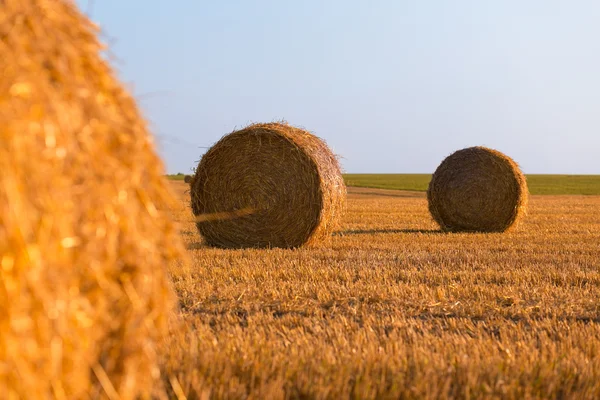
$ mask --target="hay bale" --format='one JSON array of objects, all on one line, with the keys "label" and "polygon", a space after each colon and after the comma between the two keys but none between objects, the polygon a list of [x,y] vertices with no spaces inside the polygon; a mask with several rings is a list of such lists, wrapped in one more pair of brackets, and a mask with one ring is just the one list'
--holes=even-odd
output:
[{"label": "hay bale", "polygon": [[4,0],[0,9],[0,56],[2,67],[0,78],[0,268],[0,398],[91,398],[104,397],[130,399],[150,393],[158,375],[156,345],[166,332],[168,316],[174,304],[174,295],[165,270],[166,264],[183,252],[178,233],[161,207],[171,200],[163,168],[134,101],[121,86],[101,57],[93,26],[69,0]]},{"label": "hay bale", "polygon": [[[289,248],[320,241],[329,237],[339,221],[345,202],[346,190],[337,159],[322,140],[304,130],[282,123],[253,124],[223,137],[202,158],[196,170],[190,192],[193,213],[201,218],[196,225],[209,245],[229,248],[248,247],[280,247]],[[230,218],[203,218],[203,214],[220,215],[229,213]]]},{"label": "hay bale", "polygon": [[188,184],[191,183],[192,179],[192,176],[188,175],[187,174],[184,178],[184,182]]},{"label": "hay bale", "polygon": [[430,213],[444,231],[504,232],[515,225],[525,213],[528,199],[528,192],[526,180],[519,167],[512,159],[500,152],[483,147],[472,147],[455,152],[444,160],[436,170],[429,185],[427,195]]}]

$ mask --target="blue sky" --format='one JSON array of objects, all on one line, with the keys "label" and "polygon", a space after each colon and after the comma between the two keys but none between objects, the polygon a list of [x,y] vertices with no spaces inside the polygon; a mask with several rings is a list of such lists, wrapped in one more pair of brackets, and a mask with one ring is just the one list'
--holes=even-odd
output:
[{"label": "blue sky", "polygon": [[102,27],[102,40],[109,44],[120,78],[130,87],[148,119],[169,172],[190,172],[206,149],[225,134],[250,123],[284,119],[322,137],[341,158],[345,172],[400,173],[432,172],[445,156],[460,148],[479,144],[495,148],[513,157],[527,173],[600,173],[600,2],[596,0],[505,0],[490,2],[478,0],[383,0],[371,2],[354,0],[306,1],[258,0],[186,1],[130,0],[77,0],[78,5]]}]

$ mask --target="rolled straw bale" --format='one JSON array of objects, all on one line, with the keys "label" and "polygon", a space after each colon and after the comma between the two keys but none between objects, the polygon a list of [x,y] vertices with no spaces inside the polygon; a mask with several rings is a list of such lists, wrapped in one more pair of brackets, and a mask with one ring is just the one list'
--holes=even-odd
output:
[{"label": "rolled straw bale", "polygon": [[74,3],[64,0],[2,0],[0,9],[0,236],[0,398],[95,398],[99,396],[128,399],[149,395],[158,375],[156,345],[166,332],[167,317],[174,304],[174,296],[165,269],[167,263],[182,254],[182,247],[176,230],[162,209],[171,199],[163,168],[134,101],[121,86],[101,57],[94,26],[76,9]]},{"label": "rolled straw bale", "polygon": [[188,175],[185,175],[184,180],[184,182],[189,184],[189,182],[190,184],[192,180],[192,176]]},{"label": "rolled straw bale", "polygon": [[[254,124],[225,136],[212,147],[202,158],[196,170],[190,192],[193,213],[199,217],[197,227],[209,245],[228,248],[249,247],[280,247],[289,248],[320,241],[329,237],[338,223],[345,204],[346,190],[337,159],[322,140],[306,131],[283,123]],[[218,215],[228,213],[230,218],[203,218],[203,214]]]},{"label": "rolled straw bale", "polygon": [[498,151],[483,147],[471,147],[456,152],[446,158],[439,166],[433,175],[427,194],[430,213],[443,230],[454,231],[504,232],[515,225],[525,213],[528,199],[528,192],[526,180],[519,167],[512,159]]}]

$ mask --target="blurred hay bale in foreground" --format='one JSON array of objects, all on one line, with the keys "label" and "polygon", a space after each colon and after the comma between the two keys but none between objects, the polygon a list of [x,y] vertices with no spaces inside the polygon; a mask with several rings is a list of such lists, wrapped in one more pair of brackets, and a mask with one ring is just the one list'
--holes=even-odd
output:
[{"label": "blurred hay bale in foreground", "polygon": [[525,215],[528,198],[528,192],[526,180],[519,167],[512,159],[500,152],[483,147],[472,147],[455,152],[444,160],[436,170],[429,185],[427,194],[431,215],[444,231],[454,231],[503,232],[511,228]]},{"label": "blurred hay bale in foreground", "polygon": [[[346,189],[337,159],[322,140],[306,131],[283,123],[254,124],[225,136],[203,156],[196,170],[190,192],[193,213],[200,218],[197,223],[198,229],[210,245],[222,247],[296,247],[304,244],[318,242],[330,237],[333,230],[338,224],[345,205]],[[213,214],[221,218],[204,218],[203,214]],[[224,213],[230,213],[232,218],[223,218]]]},{"label": "blurred hay bale in foreground", "polygon": [[101,57],[93,25],[81,15],[71,2],[58,0],[3,0],[0,7],[0,205],[0,393],[2,398],[93,398],[99,396],[130,399],[149,394],[157,378],[156,343],[166,333],[166,321],[175,301],[165,269],[167,263],[183,253],[177,232],[162,210],[170,198],[162,164],[156,155],[145,125],[132,98],[125,92]]}]

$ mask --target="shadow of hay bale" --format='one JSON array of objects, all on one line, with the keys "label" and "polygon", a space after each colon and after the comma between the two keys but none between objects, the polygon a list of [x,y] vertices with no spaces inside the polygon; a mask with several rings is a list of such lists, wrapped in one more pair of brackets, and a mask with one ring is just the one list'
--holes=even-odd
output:
[{"label": "shadow of hay bale", "polygon": [[230,218],[211,219],[197,222],[198,230],[210,245],[227,248],[254,247],[277,247],[290,248],[323,241],[329,238],[338,224],[345,205],[346,189],[337,159],[322,140],[304,130],[282,123],[255,124],[225,136],[203,156],[196,170],[191,187],[191,204],[194,215],[237,213],[241,210],[250,209],[251,213]]},{"label": "shadow of hay bale", "polygon": [[177,231],[162,209],[172,200],[161,160],[157,157],[143,121],[133,100],[123,89],[101,57],[94,26],[68,0],[5,0],[0,7],[0,57],[3,66],[0,78],[0,280],[0,398],[63,398],[106,397],[131,399],[150,395],[158,380],[156,344],[167,333],[167,320],[175,302],[164,266],[185,253]]},{"label": "shadow of hay bale", "polygon": [[483,147],[471,147],[456,152],[446,158],[436,170],[429,185],[427,195],[430,213],[443,230],[457,232],[504,232],[515,226],[525,214],[528,200],[528,192],[526,180],[519,167],[512,159],[500,152]]},{"label": "shadow of hay bale", "polygon": [[332,233],[335,236],[360,235],[386,234],[423,234],[427,235],[432,234],[440,234],[444,232],[440,230],[422,229],[352,229],[350,230],[340,231]]}]

